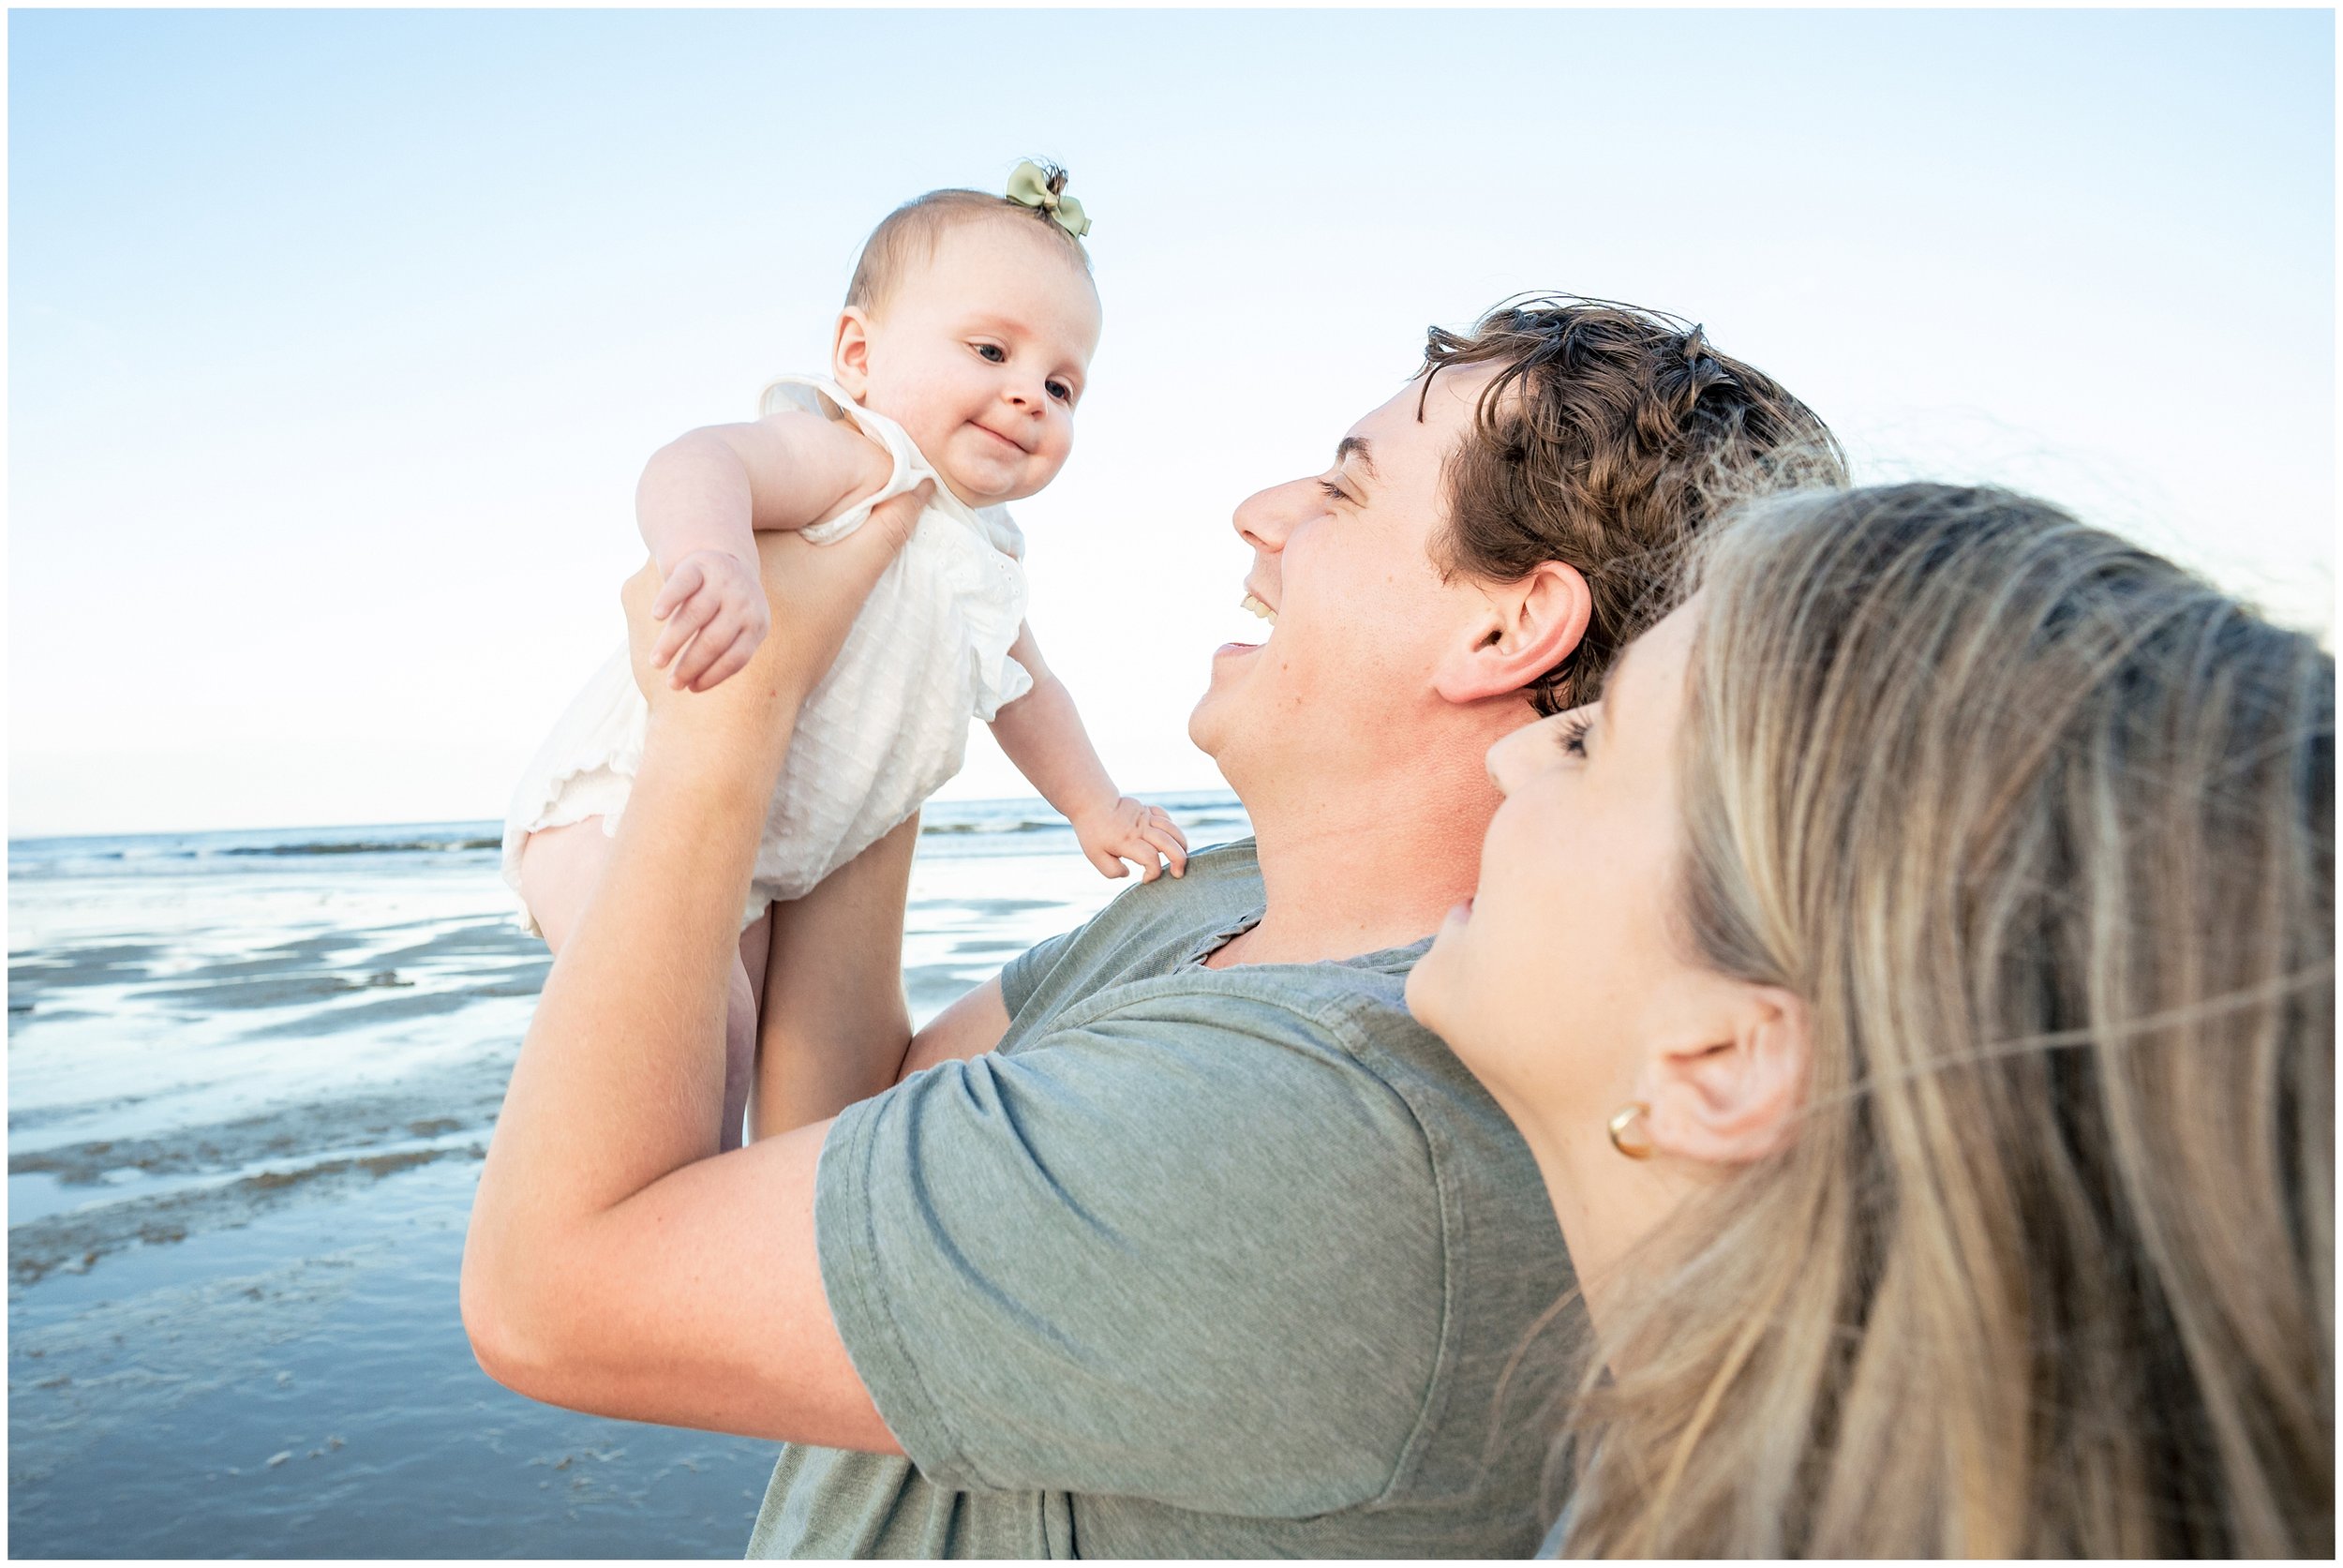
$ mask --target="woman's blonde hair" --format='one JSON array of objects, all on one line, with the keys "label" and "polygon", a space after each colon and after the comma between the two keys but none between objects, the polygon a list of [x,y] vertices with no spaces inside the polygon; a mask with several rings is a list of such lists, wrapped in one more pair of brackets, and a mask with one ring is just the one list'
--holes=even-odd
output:
[{"label": "woman's blonde hair", "polygon": [[1611,1374],[1580,1405],[1582,1470],[1566,1549],[1590,1555],[2329,1556],[2333,1555],[2334,660],[2172,565],[2037,501],[2003,492],[1918,485],[1763,500],[1709,546],[1679,764],[1688,847],[1681,869],[1682,937],[1707,966],[1800,995],[1811,1009],[1812,1072],[1795,1137],[1653,1240],[1604,1334]]}]

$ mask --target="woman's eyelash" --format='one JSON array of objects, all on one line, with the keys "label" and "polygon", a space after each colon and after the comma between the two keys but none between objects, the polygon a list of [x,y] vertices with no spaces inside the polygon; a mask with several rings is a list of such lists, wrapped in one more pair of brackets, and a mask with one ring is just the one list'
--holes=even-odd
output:
[{"label": "woman's eyelash", "polygon": [[1582,758],[1586,756],[1585,741],[1591,727],[1589,721],[1582,717],[1571,716],[1561,721],[1557,727],[1556,743],[1566,754]]}]

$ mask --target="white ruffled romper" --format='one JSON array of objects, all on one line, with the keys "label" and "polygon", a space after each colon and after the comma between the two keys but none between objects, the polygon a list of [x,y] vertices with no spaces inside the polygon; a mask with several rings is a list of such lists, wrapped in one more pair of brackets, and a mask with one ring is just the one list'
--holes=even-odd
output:
[{"label": "white ruffled romper", "polygon": [[[906,545],[880,576],[829,672],[804,703],[761,838],[743,930],[773,901],[798,898],[912,814],[963,763],[970,717],[991,722],[1000,707],[1030,691],[1032,678],[1008,653],[1025,616],[1022,535],[1003,507],[972,509],[952,494],[898,423],[859,406],[827,378],[789,376],[766,388],[761,413],[797,408],[853,423],[889,452],[893,469],[884,486],[831,520],[802,530],[809,543],[830,544],[861,527],[876,503],[933,479],[933,496]],[[623,643],[563,714],[526,771],[513,798],[502,833],[502,873],[518,897],[520,849],[527,834],[599,814],[614,833],[641,762],[648,711]],[[523,901],[522,924],[539,930]]]}]

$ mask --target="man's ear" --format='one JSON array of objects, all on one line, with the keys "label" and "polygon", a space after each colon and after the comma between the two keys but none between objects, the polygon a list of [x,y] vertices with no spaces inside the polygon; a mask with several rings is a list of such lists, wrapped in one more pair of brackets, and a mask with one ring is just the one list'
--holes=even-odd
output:
[{"label": "man's ear", "polygon": [[871,326],[869,316],[861,306],[849,306],[841,311],[833,336],[832,374],[843,389],[858,402],[862,400],[868,387]]},{"label": "man's ear", "polygon": [[1485,604],[1464,640],[1452,649],[1436,674],[1435,687],[1442,698],[1457,705],[1516,693],[1563,662],[1578,647],[1591,618],[1591,597],[1582,575],[1573,565],[1547,560],[1519,581],[1504,585],[1477,585]]},{"label": "man's ear", "polygon": [[1726,980],[1733,993],[1709,1040],[1664,1049],[1646,1064],[1640,1086],[1656,1153],[1711,1165],[1743,1165],[1768,1156],[1786,1142],[1804,1095],[1811,1057],[1808,1010],[1802,999],[1781,988]]}]

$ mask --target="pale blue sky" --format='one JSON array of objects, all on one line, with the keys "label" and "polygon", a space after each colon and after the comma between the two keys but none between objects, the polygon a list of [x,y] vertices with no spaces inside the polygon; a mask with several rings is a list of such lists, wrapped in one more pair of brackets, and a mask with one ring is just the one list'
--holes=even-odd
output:
[{"label": "pale blue sky", "polygon": [[[1336,437],[1413,368],[1426,322],[1461,323],[1511,291],[1563,288],[1676,310],[1790,385],[1842,432],[1866,477],[1992,478],[2034,487],[2202,566],[2298,623],[2331,625],[2334,511],[2334,25],[2327,12],[51,12],[9,16],[10,833],[492,817],[550,719],[616,639],[612,590],[638,556],[630,493],[643,457],[688,426],[746,416],[769,374],[816,367],[859,238],[895,202],[937,185],[996,187],[1020,156],[1056,156],[1090,211],[1107,330],[1066,475],[1018,511],[1031,540],[1035,624],[1127,788],[1216,784],[1183,732],[1212,645],[1254,624],[1234,609],[1246,560],[1226,519],[1247,492],[1321,465]],[[978,730],[958,795],[1025,792]]]}]

